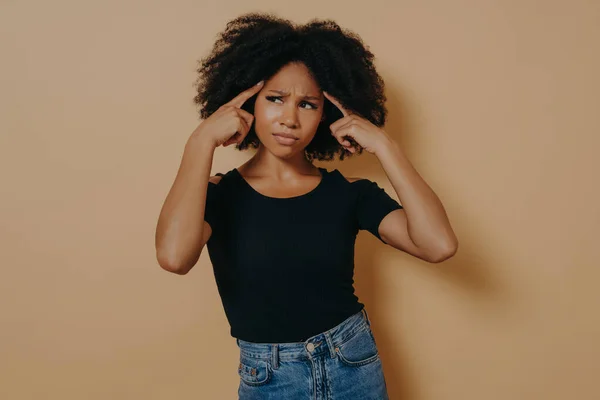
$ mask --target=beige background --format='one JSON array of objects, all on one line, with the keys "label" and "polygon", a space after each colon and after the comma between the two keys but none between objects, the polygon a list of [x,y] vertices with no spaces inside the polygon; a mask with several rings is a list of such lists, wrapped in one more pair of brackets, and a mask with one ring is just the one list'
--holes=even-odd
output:
[{"label": "beige background", "polygon": [[[598,173],[600,78],[600,3],[596,1],[370,1],[361,3],[310,1],[205,2],[193,1],[4,1],[0,3],[0,37],[2,64],[0,106],[1,249],[0,310],[0,399],[236,399],[238,352],[220,302],[206,251],[190,274],[182,277],[162,270],[155,259],[154,233],[160,208],[175,176],[186,139],[199,122],[193,102],[196,60],[204,56],[227,21],[245,11],[272,11],[300,23],[315,17],[330,18],[360,34],[377,57],[376,63],[387,84],[389,121],[385,128],[402,145],[414,165],[443,201],[461,245],[455,257],[441,264],[429,264],[381,244],[367,232],[360,232],[357,245],[357,293],[371,314],[392,399],[421,400],[600,399],[599,234],[600,223]],[[377,181],[397,199],[376,157],[367,153],[349,162],[316,164]],[[216,151],[213,172],[223,172],[241,164],[250,154],[222,148]]]}]

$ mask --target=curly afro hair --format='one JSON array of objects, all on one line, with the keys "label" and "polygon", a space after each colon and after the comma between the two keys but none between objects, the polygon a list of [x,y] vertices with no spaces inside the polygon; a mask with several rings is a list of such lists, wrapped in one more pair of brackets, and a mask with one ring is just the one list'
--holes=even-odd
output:
[{"label": "curly afro hair", "polygon": [[[289,63],[300,62],[306,66],[321,89],[335,96],[345,108],[362,117],[379,127],[384,126],[387,112],[385,105],[384,83],[373,63],[374,56],[363,43],[359,35],[341,28],[335,21],[314,19],[301,26],[269,13],[253,13],[242,15],[228,22],[225,29],[218,37],[210,54],[200,60],[197,70],[199,77],[195,84],[198,92],[193,102],[201,107],[200,116],[205,120],[222,105],[244,90],[262,80],[267,80]],[[326,117],[319,125],[313,139],[305,149],[307,160],[332,160],[338,153],[340,161],[353,154],[361,154],[363,150],[352,138],[346,137],[357,149],[356,153],[349,152],[331,135],[330,125],[344,115],[326,98],[323,111]],[[260,143],[253,124],[246,137],[235,147],[244,150],[251,146],[258,149]],[[253,114],[256,95],[241,107]]]}]

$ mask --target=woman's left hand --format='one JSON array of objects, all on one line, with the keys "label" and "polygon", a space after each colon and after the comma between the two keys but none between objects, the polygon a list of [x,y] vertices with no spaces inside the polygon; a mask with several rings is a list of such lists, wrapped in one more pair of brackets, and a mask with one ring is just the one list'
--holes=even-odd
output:
[{"label": "woman's left hand", "polygon": [[330,125],[332,134],[344,148],[355,154],[356,148],[346,139],[343,138],[348,135],[360,146],[370,153],[375,154],[378,149],[385,145],[390,139],[386,132],[376,126],[366,119],[345,109],[336,98],[324,91],[324,96],[328,99],[341,111],[344,116]]}]

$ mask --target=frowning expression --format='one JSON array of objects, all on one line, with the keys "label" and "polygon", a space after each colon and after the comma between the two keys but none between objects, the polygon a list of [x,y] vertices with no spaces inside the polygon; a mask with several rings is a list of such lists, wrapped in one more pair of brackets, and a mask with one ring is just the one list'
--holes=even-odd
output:
[{"label": "frowning expression", "polygon": [[312,140],[322,119],[324,99],[321,89],[311,75],[307,67],[301,63],[290,63],[281,69],[265,83],[264,88],[258,93],[254,108],[254,124],[256,133],[262,145],[266,147],[275,154],[288,155],[302,151]]}]

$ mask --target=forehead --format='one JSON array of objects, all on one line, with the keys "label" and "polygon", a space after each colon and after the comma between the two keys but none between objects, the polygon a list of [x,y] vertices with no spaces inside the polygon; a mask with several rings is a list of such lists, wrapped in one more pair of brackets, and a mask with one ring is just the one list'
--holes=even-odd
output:
[{"label": "forehead", "polygon": [[304,64],[298,63],[292,63],[281,68],[267,83],[266,81],[265,89],[273,89],[296,92],[300,94],[308,94],[319,95],[320,87],[310,74],[310,72]]}]

